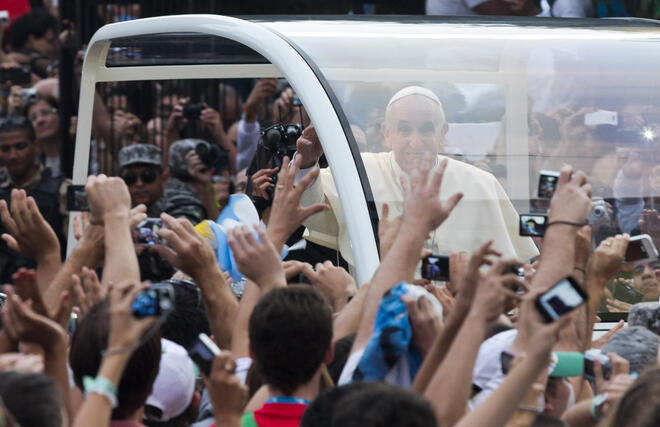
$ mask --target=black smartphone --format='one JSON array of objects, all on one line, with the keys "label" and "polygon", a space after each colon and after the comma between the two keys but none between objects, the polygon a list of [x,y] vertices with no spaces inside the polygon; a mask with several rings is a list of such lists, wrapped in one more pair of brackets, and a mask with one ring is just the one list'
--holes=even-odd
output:
[{"label": "black smartphone", "polygon": [[501,356],[500,357],[502,373],[506,376],[510,370],[510,366],[515,357],[513,354],[505,350],[501,352]]},{"label": "black smartphone", "polygon": [[559,172],[554,171],[540,170],[540,176],[538,190],[538,197],[544,199],[551,199],[554,194],[558,180],[559,176]]},{"label": "black smartphone", "polygon": [[449,256],[435,255],[436,254],[425,257],[422,262],[421,273],[422,278],[434,281],[449,281],[450,277],[449,270]]},{"label": "black smartphone", "polygon": [[588,296],[573,277],[567,276],[537,298],[535,302],[536,308],[547,323],[551,323],[566,314],[583,304],[587,301]]},{"label": "black smartphone", "polygon": [[153,284],[147,289],[139,293],[136,297],[131,306],[131,310],[134,317],[138,318],[143,318],[149,316],[161,316],[169,314],[174,308],[174,291],[171,285],[166,282],[161,282]]},{"label": "black smartphone", "polygon": [[546,215],[538,214],[521,214],[520,217],[519,231],[519,235],[522,236],[543,237],[545,232],[547,217]]},{"label": "black smartphone", "polygon": [[612,365],[609,357],[599,349],[589,349],[584,354],[584,372],[583,374],[584,378],[592,382],[596,380],[594,368],[594,361],[597,360],[600,362],[604,380],[609,380],[612,373]]},{"label": "black smartphone", "polygon": [[2,308],[3,307],[6,300],[7,299],[7,295],[4,293],[0,293],[0,308]]},{"label": "black smartphone", "polygon": [[132,232],[133,241],[135,245],[147,245],[149,246],[157,244],[166,244],[165,240],[160,237],[158,233],[160,229],[164,228],[164,224],[160,218],[148,218],[141,222],[140,222]]},{"label": "black smartphone", "polygon": [[190,357],[206,377],[209,377],[214,359],[216,355],[220,354],[220,350],[212,340],[204,333],[200,333],[197,339],[188,351]]},{"label": "black smartphone", "polygon": [[86,196],[85,189],[85,185],[70,185],[67,189],[67,211],[89,211],[88,201]]}]

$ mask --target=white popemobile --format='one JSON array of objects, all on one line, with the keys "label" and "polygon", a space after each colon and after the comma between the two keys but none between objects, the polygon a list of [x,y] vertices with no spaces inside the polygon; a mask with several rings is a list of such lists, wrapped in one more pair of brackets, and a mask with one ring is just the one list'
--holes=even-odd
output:
[{"label": "white popemobile", "polygon": [[[212,15],[182,15],[150,18],[107,25],[96,32],[89,44],[83,65],[73,179],[73,184],[84,184],[87,176],[95,85],[99,82],[184,79],[283,77],[289,82],[304,105],[320,139],[338,199],[337,213],[343,218],[348,246],[341,253],[350,258],[358,284],[368,281],[378,266],[377,225],[381,207],[371,191],[383,183],[371,182],[362,154],[390,151],[380,129],[390,97],[404,87],[421,86],[438,96],[449,128],[444,132],[440,153],[487,170],[497,189],[489,203],[507,204],[522,214],[544,207],[535,197],[540,169],[557,169],[565,162],[584,170],[603,188],[595,185],[595,196],[617,198],[650,196],[625,193],[626,186],[615,187],[623,165],[612,153],[620,154],[619,144],[593,130],[599,127],[620,127],[637,114],[660,118],[660,85],[656,77],[660,64],[660,27],[657,22],[631,19],[607,20],[509,19],[426,17],[256,17],[243,19]],[[548,125],[548,117],[564,120],[571,127],[561,132],[576,137],[572,141],[561,140],[557,126]],[[571,114],[585,106],[593,113],[588,120],[573,124]],[[507,222],[507,232],[517,239],[517,228]],[[68,252],[75,243],[70,224]],[[482,241],[485,236],[475,235],[464,240]]]}]

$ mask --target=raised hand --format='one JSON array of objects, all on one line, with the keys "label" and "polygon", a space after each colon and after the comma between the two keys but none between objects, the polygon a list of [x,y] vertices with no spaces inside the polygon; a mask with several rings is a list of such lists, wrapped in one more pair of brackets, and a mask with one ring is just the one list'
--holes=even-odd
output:
[{"label": "raised hand", "polygon": [[[436,171],[431,174],[427,166],[412,173],[410,184],[405,198],[404,205],[403,223],[412,227],[419,233],[421,233],[425,236],[443,223],[463,196],[463,193],[456,193],[444,202],[440,201],[440,190],[444,173],[447,166],[447,159],[443,159]],[[429,164],[432,162],[424,162],[424,164]]]},{"label": "raised hand", "polygon": [[255,120],[259,110],[263,105],[265,98],[270,96],[274,96],[277,90],[277,79],[271,78],[263,78],[258,80],[258,81],[250,93],[243,107],[247,121],[251,122]]},{"label": "raised hand", "polygon": [[[268,233],[276,247],[280,248],[292,233],[309,217],[315,214],[323,211],[329,209],[328,205],[320,203],[305,207],[301,206],[300,203],[303,193],[307,188],[318,176],[319,170],[315,169],[302,178],[299,183],[295,186],[295,178],[300,166],[302,159],[296,158],[292,166],[282,168],[278,175],[278,179],[268,225]],[[289,161],[288,157],[284,157],[283,165],[288,165]]]},{"label": "raised hand", "polygon": [[325,296],[332,305],[335,312],[340,311],[348,302],[348,298],[357,293],[357,286],[352,276],[344,268],[334,266],[330,260],[323,263],[317,263],[314,269],[310,267],[303,272],[310,280],[312,284]]},{"label": "raised hand", "polygon": [[434,341],[442,329],[442,320],[439,315],[434,309],[432,303],[424,296],[416,299],[407,293],[400,298],[406,306],[413,332],[413,339],[423,356],[428,353]]},{"label": "raised hand", "polygon": [[13,189],[11,193],[11,214],[5,201],[0,199],[0,217],[8,233],[2,234],[2,238],[7,244],[9,248],[25,257],[39,262],[49,256],[60,257],[60,244],[54,231],[41,214],[33,198],[27,196],[25,190]]},{"label": "raised hand", "polygon": [[301,156],[301,162],[299,167],[305,169],[314,166],[322,155],[323,151],[320,141],[313,125],[310,125],[305,128],[301,137],[296,141],[296,159]]},{"label": "raised hand", "polygon": [[56,322],[43,315],[36,313],[28,303],[22,301],[20,297],[14,293],[13,289],[9,286],[5,286],[4,290],[7,295],[7,299],[2,310],[2,315],[3,327],[11,339],[18,342],[29,342],[39,344],[47,351],[58,344],[66,343],[66,331]]},{"label": "raised hand", "polygon": [[175,267],[198,281],[198,277],[206,272],[210,269],[218,269],[216,257],[211,247],[195,230],[191,223],[185,219],[176,219],[167,214],[163,213],[161,217],[166,227],[159,230],[159,235],[167,241],[168,246],[156,245],[150,249],[156,251]]},{"label": "raised hand", "polygon": [[308,269],[313,269],[311,264],[299,261],[293,260],[288,261],[284,261],[282,264],[287,281],[304,272]]},{"label": "raised hand", "polygon": [[437,300],[439,301],[443,308],[443,318],[447,318],[451,313],[453,309],[455,303],[455,299],[447,287],[439,287],[433,284],[428,284],[424,286],[427,291],[436,297]]},{"label": "raised hand", "polygon": [[507,299],[520,300],[520,296],[511,289],[517,287],[525,288],[525,284],[520,280],[516,274],[506,272],[510,267],[521,263],[516,260],[503,260],[495,264],[483,278],[479,282],[472,306],[471,313],[482,317],[486,322],[491,323],[497,320],[500,315],[505,311],[505,304]]},{"label": "raised hand", "polygon": [[380,246],[380,257],[383,259],[392,246],[400,230],[402,220],[402,216],[390,219],[389,216],[389,205],[385,202],[382,207],[382,213],[379,222],[379,226],[378,230]]},{"label": "raised hand", "polygon": [[201,160],[202,159],[198,155],[193,149],[186,154],[185,159],[187,166],[187,170],[191,177],[201,184],[209,184],[212,182],[213,170],[212,168],[208,168]]},{"label": "raised hand", "polygon": [[148,284],[140,284],[137,282],[130,281],[116,285],[111,285],[109,290],[110,316],[110,324],[108,340],[108,351],[117,351],[122,352],[136,349],[140,339],[149,327],[155,323],[157,317],[149,316],[138,320],[132,313],[131,306],[138,293],[148,288]]},{"label": "raised hand", "polygon": [[465,269],[457,290],[459,299],[470,304],[473,299],[479,283],[483,278],[483,275],[479,269],[484,265],[492,265],[494,262],[487,258],[490,256],[500,257],[501,253],[492,248],[493,241],[491,240],[482,245],[470,258]]},{"label": "raised hand", "polygon": [[[279,254],[263,229],[259,225],[253,228],[243,225],[230,230],[227,234],[227,241],[234,255],[239,271],[245,275],[259,286],[263,292],[277,286],[286,286],[286,281],[282,265]],[[255,229],[258,235],[259,239],[258,241],[254,234]]]},{"label": "raised hand", "polygon": [[87,268],[83,267],[81,275],[73,275],[73,294],[75,298],[75,305],[74,309],[80,322],[83,319],[91,308],[105,298],[105,292],[100,283],[95,271]]},{"label": "raised hand", "polygon": [[266,169],[261,169],[254,174],[252,176],[253,193],[258,196],[268,200],[270,199],[270,197],[267,190],[275,185],[273,183],[272,175],[278,172],[280,168],[276,168]]},{"label": "raised hand", "polygon": [[183,98],[178,101],[178,103],[172,108],[172,112],[166,123],[164,132],[167,138],[172,141],[179,139],[181,131],[188,125],[189,121],[183,114],[183,105],[187,104],[190,100],[190,98]]},{"label": "raised hand", "polygon": [[629,242],[629,236],[625,234],[609,237],[601,242],[594,252],[589,261],[587,268],[587,273],[603,281],[607,281],[620,271],[621,267]]},{"label": "raised hand", "polygon": [[591,194],[591,185],[587,183],[586,175],[581,171],[573,171],[573,167],[565,166],[561,169],[556,190],[551,200],[550,207],[548,214],[549,223],[557,221],[565,221],[578,224],[585,223],[592,209]]},{"label": "raised hand", "polygon": [[240,422],[244,408],[248,398],[248,390],[234,373],[236,366],[235,362],[232,357],[228,352],[223,352],[214,358],[210,375],[206,382],[218,425],[227,426],[240,426]]},{"label": "raised hand", "polygon": [[[450,272],[449,277],[450,279],[448,283],[449,290],[454,293],[458,291],[459,287],[467,268],[470,258],[468,254],[464,252],[451,252],[449,258],[449,266]],[[488,243],[492,245],[492,241]]]},{"label": "raised hand", "polygon": [[124,181],[118,177],[108,177],[104,175],[90,176],[85,187],[85,192],[87,196],[90,209],[90,224],[95,225],[102,225],[107,216],[121,215],[128,217],[131,204],[130,194]]}]

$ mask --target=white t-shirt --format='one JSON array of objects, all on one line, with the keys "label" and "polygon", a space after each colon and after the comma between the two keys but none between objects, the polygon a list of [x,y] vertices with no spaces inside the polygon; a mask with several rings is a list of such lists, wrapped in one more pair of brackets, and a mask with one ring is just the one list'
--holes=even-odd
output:
[{"label": "white t-shirt", "polygon": [[478,14],[472,9],[475,7],[483,3],[488,0],[426,0],[426,14],[429,15],[458,16],[474,15]]}]

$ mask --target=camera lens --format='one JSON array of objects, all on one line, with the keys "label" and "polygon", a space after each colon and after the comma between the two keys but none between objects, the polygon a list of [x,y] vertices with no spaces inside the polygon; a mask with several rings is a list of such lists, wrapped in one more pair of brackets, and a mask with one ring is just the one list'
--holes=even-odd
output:
[{"label": "camera lens", "polygon": [[208,146],[206,144],[202,143],[198,143],[195,148],[196,153],[201,157],[203,157],[207,154],[208,150]]},{"label": "camera lens", "polygon": [[271,129],[266,132],[265,137],[266,140],[270,146],[274,146],[280,143],[281,137],[280,133],[278,129]]}]

